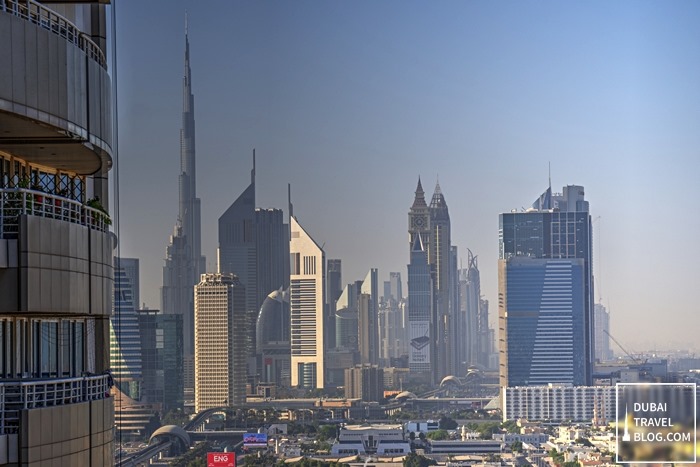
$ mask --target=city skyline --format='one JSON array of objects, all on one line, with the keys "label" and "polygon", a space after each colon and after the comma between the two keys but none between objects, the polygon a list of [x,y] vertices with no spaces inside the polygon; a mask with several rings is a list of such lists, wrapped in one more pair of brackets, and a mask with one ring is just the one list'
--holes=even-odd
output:
[{"label": "city skyline", "polygon": [[[592,206],[596,295],[610,311],[611,333],[629,349],[693,347],[691,330],[700,324],[687,290],[692,290],[694,254],[690,242],[700,231],[700,221],[686,215],[684,187],[693,186],[692,174],[700,167],[693,148],[698,147],[696,106],[700,96],[693,84],[700,73],[700,53],[691,19],[699,7],[691,3],[672,4],[511,5],[507,10],[488,4],[361,4],[354,5],[239,3],[200,8],[198,2],[119,4],[120,138],[120,177],[135,189],[121,191],[121,254],[142,260],[141,294],[150,308],[158,308],[159,269],[176,212],[184,11],[189,8],[189,30],[198,124],[198,197],[202,199],[202,253],[208,260],[206,272],[215,272],[216,220],[247,184],[252,150],[257,148],[258,204],[262,207],[284,207],[287,182],[291,183],[296,214],[330,257],[343,260],[343,282],[362,278],[368,268],[378,268],[381,282],[394,270],[407,276],[405,217],[419,175],[427,188],[439,182],[451,207],[452,243],[459,247],[462,265],[469,247],[479,258],[483,297],[496,304],[498,213],[521,209],[522,199],[534,199],[547,184],[549,161],[555,187],[565,183],[584,185]],[[654,319],[663,310],[666,327]],[[651,216],[662,216],[662,222],[649,222]],[[148,187],[157,181],[158,193]],[[159,17],[156,27],[148,18]]]}]

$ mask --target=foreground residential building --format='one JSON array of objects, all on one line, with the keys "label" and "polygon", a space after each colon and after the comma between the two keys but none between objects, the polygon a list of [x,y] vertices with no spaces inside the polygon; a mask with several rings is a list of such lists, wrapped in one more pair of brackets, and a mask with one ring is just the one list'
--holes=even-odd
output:
[{"label": "foreground residential building", "polygon": [[114,403],[108,392],[113,378],[105,372],[109,365],[109,319],[112,301],[114,236],[109,232],[108,173],[112,165],[112,129],[111,82],[106,59],[107,39],[112,33],[107,26],[108,1],[56,5],[29,0],[0,2],[0,147],[0,465],[113,465]]}]

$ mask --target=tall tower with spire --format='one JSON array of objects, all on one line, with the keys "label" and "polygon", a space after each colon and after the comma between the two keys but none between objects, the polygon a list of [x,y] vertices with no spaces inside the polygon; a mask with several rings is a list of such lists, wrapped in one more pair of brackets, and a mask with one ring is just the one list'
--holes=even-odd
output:
[{"label": "tall tower with spire", "polygon": [[285,290],[289,285],[289,226],[285,224],[282,210],[273,208],[256,208],[256,166],[254,149],[253,154],[253,164],[250,177],[250,183],[218,219],[218,269],[220,273],[231,273],[236,275],[245,289],[245,306],[244,311],[247,317],[247,365],[251,383],[255,382],[261,365],[256,356],[256,323],[261,306],[270,293],[280,289]]},{"label": "tall tower with spire", "polygon": [[[431,381],[435,383],[445,376],[458,373],[460,364],[457,354],[456,342],[458,338],[456,331],[454,312],[458,305],[455,300],[456,252],[451,246],[450,219],[447,204],[438,182],[429,205],[426,201],[420,178],[419,178],[413,203],[409,211],[409,245],[411,253],[411,264],[415,265],[414,260],[418,250],[422,251],[426,256],[432,284],[429,318],[430,326],[414,324],[414,330],[408,329],[412,348],[409,358],[410,367],[412,354],[415,360],[422,358],[414,345],[420,337],[422,342],[429,337],[430,341],[430,365],[420,367],[422,372],[429,372]],[[411,280],[409,271],[409,297],[411,293],[411,287],[423,281]],[[430,330],[425,336],[418,336],[419,329]],[[409,317],[411,314],[411,306],[409,298]],[[424,316],[427,311],[423,310],[419,315]],[[423,353],[428,351],[428,347],[424,347]],[[420,316],[414,311],[413,316]],[[413,364],[414,369],[420,368]]]},{"label": "tall tower with spire", "polygon": [[165,264],[163,268],[163,286],[161,292],[161,308],[164,314],[179,314],[183,316],[183,383],[185,389],[194,390],[194,286],[205,269],[205,259],[201,254],[201,203],[196,194],[195,135],[194,98],[192,91],[188,29],[186,17],[185,22],[185,52],[183,86],[183,103],[182,126],[180,134],[179,208],[177,221],[166,252]]},{"label": "tall tower with spire", "polygon": [[446,201],[438,181],[429,206],[431,235],[429,240],[428,259],[434,270],[434,310],[433,314],[435,323],[437,343],[436,367],[435,379],[438,380],[448,375],[452,375],[458,372],[458,367],[455,356],[455,346],[456,336],[452,309],[454,304],[452,298],[452,281],[454,273],[451,267],[451,226],[449,213]]},{"label": "tall tower with spire", "polygon": [[408,213],[409,219],[408,225],[409,241],[408,288],[408,307],[409,369],[413,375],[431,383],[435,382],[436,333],[434,311],[434,272],[429,262],[429,250],[431,234],[431,218],[430,211],[425,199],[425,194],[419,177],[413,203]]},{"label": "tall tower with spire", "polygon": [[430,236],[430,215],[429,208],[425,199],[425,195],[419,176],[414,201],[409,211],[409,223],[408,227],[409,237],[409,249],[413,249],[417,234],[421,235],[423,243],[428,244]]}]

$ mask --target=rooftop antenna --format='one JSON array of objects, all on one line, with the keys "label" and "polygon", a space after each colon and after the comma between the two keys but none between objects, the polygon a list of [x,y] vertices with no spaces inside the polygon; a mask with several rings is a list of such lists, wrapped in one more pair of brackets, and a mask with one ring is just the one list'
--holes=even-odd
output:
[{"label": "rooftop antenna", "polygon": [[185,14],[185,34],[187,37],[188,33],[188,13],[186,9]]},{"label": "rooftop antenna", "polygon": [[549,161],[548,164],[548,176],[549,188],[551,192],[551,185],[552,187],[551,178],[551,161]]},{"label": "rooftop antenna", "polygon": [[288,209],[289,213],[288,232],[288,238],[290,242],[292,237],[291,235],[292,233],[292,225],[291,221],[293,217],[293,205],[291,201],[291,183],[288,183]]},{"label": "rooftop antenna", "polygon": [[251,172],[251,183],[254,184],[255,182],[256,165],[256,161],[255,148],[253,148],[253,166]]}]

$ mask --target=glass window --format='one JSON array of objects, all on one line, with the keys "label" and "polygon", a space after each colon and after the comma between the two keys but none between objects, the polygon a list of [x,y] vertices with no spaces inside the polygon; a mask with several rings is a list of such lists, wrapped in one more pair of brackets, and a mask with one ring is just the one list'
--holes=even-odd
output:
[{"label": "glass window", "polygon": [[41,377],[53,377],[57,376],[58,368],[58,323],[53,321],[41,321],[41,346],[40,351],[41,373]]},{"label": "glass window", "polygon": [[84,322],[74,322],[73,343],[73,361],[74,373],[78,375],[82,374],[84,370]]},{"label": "glass window", "polygon": [[61,360],[61,376],[66,377],[72,376],[71,371],[71,322],[68,320],[63,320],[61,323],[60,350]]}]

